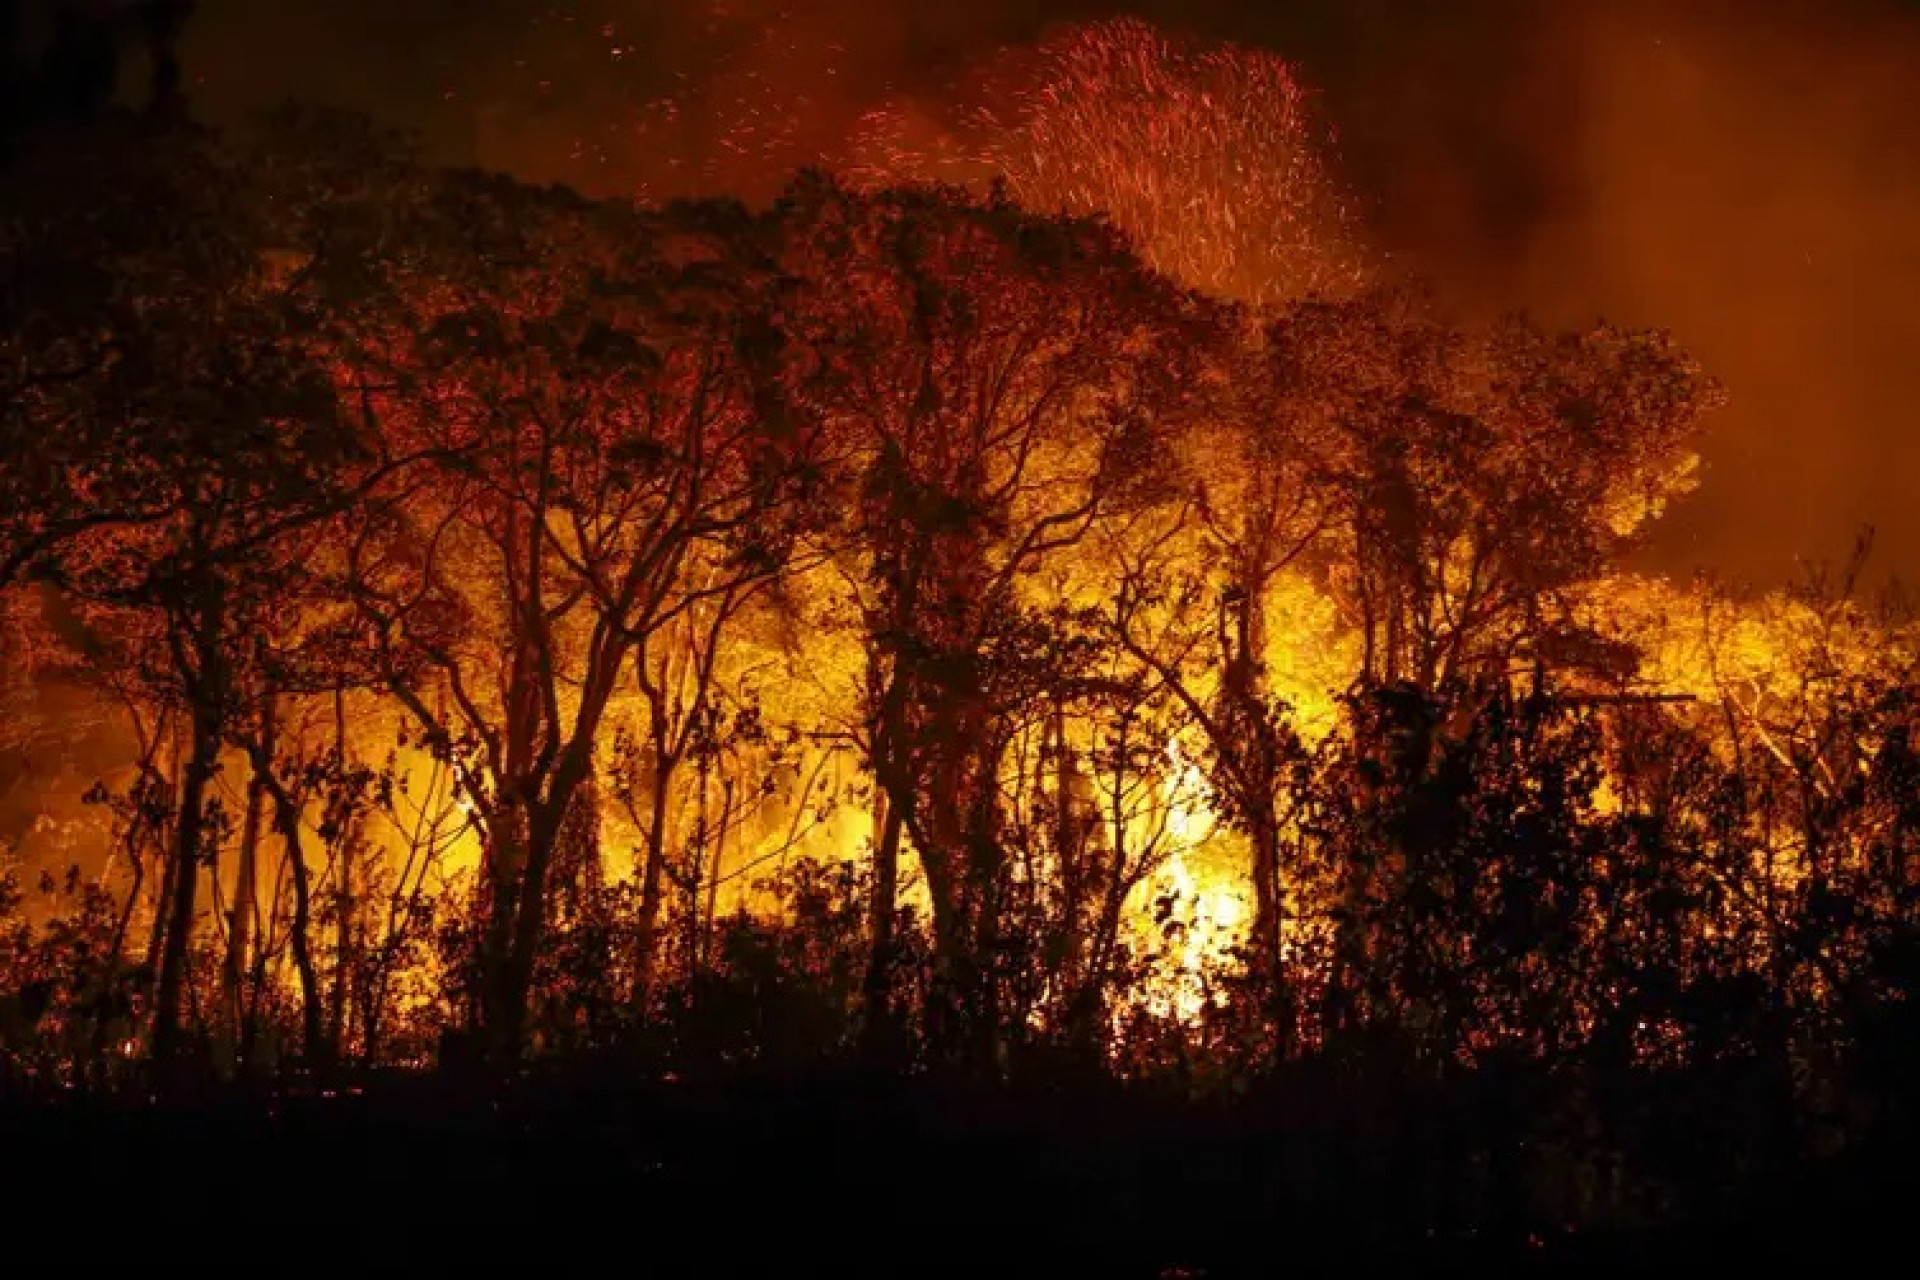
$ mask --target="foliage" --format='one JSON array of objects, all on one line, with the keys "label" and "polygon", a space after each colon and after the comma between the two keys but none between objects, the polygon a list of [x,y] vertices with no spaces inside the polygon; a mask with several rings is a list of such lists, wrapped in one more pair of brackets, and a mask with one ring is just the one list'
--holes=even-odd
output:
[{"label": "foliage", "polygon": [[[1767,600],[1633,583],[1618,568],[1649,519],[1684,488],[1713,385],[1661,334],[1453,325],[1412,291],[1381,291],[1248,313],[1156,275],[1111,226],[939,186],[857,191],[811,174],[762,211],[715,200],[652,210],[431,167],[356,122],[295,111],[236,139],[183,129],[24,156],[0,249],[23,304],[0,318],[0,590],[35,590],[71,675],[130,724],[133,764],[98,800],[114,863],[0,899],[0,984],[10,1079],[118,1078],[151,1060],[169,1084],[207,1073],[612,1060],[649,1075],[811,1070],[837,1060],[1001,1082],[1129,1081],[1192,1096],[1314,1103],[1357,1126],[1400,1115],[1462,1175],[1430,1200],[1481,1220],[1629,1218],[1704,1181],[1671,1133],[1726,1151],[1739,1177],[1782,1164],[1903,1105],[1920,889],[1912,631],[1860,606],[1844,577]],[[1660,1097],[1669,1084],[1702,1107],[1687,1130]]]}]

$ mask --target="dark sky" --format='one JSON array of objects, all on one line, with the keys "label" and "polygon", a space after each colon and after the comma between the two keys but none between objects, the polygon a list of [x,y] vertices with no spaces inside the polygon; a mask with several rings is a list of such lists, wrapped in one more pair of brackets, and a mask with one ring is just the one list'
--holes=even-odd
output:
[{"label": "dark sky", "polygon": [[[1788,575],[1796,555],[1837,558],[1863,522],[1880,528],[1883,565],[1920,578],[1920,244],[1920,4],[1890,0],[1143,0],[1124,9],[1186,34],[1271,47],[1298,62],[1340,137],[1339,168],[1359,195],[1375,238],[1467,306],[1522,306],[1562,323],[1608,320],[1672,328],[1729,386],[1734,404],[1717,425],[1704,494],[1668,523],[1663,562],[1767,581]],[[199,107],[215,117],[287,96],[352,104],[425,133],[442,155],[610,192],[668,181],[667,163],[712,145],[702,120],[806,96],[810,103],[791,139],[795,163],[831,147],[865,108],[899,94],[933,94],[964,65],[1061,23],[1111,15],[1115,6],[1079,2],[868,0],[202,0],[184,56]],[[674,142],[634,129],[645,105],[671,92],[688,104]],[[732,177],[743,185],[774,179],[760,164]]]}]

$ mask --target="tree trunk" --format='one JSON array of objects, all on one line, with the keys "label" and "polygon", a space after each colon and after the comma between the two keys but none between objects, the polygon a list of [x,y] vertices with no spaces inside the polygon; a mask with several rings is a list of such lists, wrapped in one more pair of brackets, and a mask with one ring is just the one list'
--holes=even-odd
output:
[{"label": "tree trunk", "polygon": [[658,937],[667,849],[667,818],[670,805],[672,773],[678,762],[656,748],[653,783],[649,803],[650,811],[637,924],[634,997],[636,1005],[643,1013],[649,996]]},{"label": "tree trunk", "polygon": [[[177,874],[177,863],[174,854],[174,846],[170,843],[161,848],[161,874],[154,887],[152,914],[143,964],[147,978],[143,984],[149,994],[154,993],[170,916],[168,904],[172,901]],[[175,801],[177,806],[182,788],[176,788]]]},{"label": "tree trunk", "polygon": [[[256,896],[257,860],[266,788],[256,766],[249,781],[246,807],[236,869],[227,946],[222,971],[223,999],[231,1069],[241,1070],[252,1039],[247,1023],[246,982],[251,970],[250,957]],[[270,762],[274,754],[273,735],[274,699],[269,692],[262,711],[262,755]]]},{"label": "tree trunk", "polygon": [[987,1075],[999,1068],[998,1054],[1004,1022],[999,979],[1002,938],[1002,895],[1006,871],[997,841],[989,837],[975,848],[975,879],[974,936],[972,942],[972,962],[967,971],[972,983],[964,992],[968,1016],[967,1059],[968,1068]]},{"label": "tree trunk", "polygon": [[530,834],[526,806],[516,795],[501,795],[489,815],[485,830],[485,877],[478,907],[484,916],[477,963],[478,1002],[473,1011],[478,1021],[473,1030],[484,1053],[496,1057],[506,1049],[505,1030],[514,1021],[511,959],[514,922],[517,914]]},{"label": "tree trunk", "polygon": [[995,783],[999,763],[998,746],[984,741],[991,730],[976,716],[960,716],[940,741],[952,744],[950,757],[938,765],[927,803],[917,811],[925,815],[925,840],[918,828],[911,833],[926,869],[935,918],[935,989],[929,1011],[928,1034],[934,1054],[967,1074],[993,1071],[1001,1019],[996,972],[1000,942],[1000,897],[1005,873],[1004,856],[998,840]]},{"label": "tree trunk", "polygon": [[684,939],[682,950],[687,973],[692,974],[699,966],[700,886],[706,871],[713,828],[711,813],[711,791],[712,775],[711,756],[704,754],[698,758],[696,769],[696,796],[693,828],[689,834],[684,885]]},{"label": "tree trunk", "polygon": [[333,1061],[324,1037],[322,995],[312,952],[311,933],[312,911],[312,888],[300,834],[300,805],[255,757],[256,776],[264,778],[275,802],[275,825],[281,837],[292,880],[294,898],[289,943],[299,984],[302,1022],[302,1051],[309,1065],[324,1069]]},{"label": "tree trunk", "polygon": [[565,792],[541,805],[529,806],[524,879],[520,891],[497,1013],[502,1018],[494,1033],[494,1046],[504,1067],[517,1064],[525,1052],[535,964],[544,934],[546,915],[547,880],[569,797]]},{"label": "tree trunk", "polygon": [[863,980],[864,1017],[862,1030],[867,1052],[874,1057],[887,1057],[893,1042],[891,992],[897,918],[898,875],[902,824],[900,809],[888,803],[882,791],[875,801],[879,810],[874,853],[874,874],[869,905],[869,952]]},{"label": "tree trunk", "polygon": [[1282,934],[1282,905],[1279,882],[1280,846],[1278,824],[1270,806],[1253,810],[1249,833],[1252,856],[1252,875],[1255,903],[1253,947],[1264,976],[1277,974]]},{"label": "tree trunk", "polygon": [[705,885],[705,898],[701,916],[699,944],[696,961],[703,972],[711,969],[717,918],[719,894],[728,838],[739,839],[736,829],[741,825],[741,817],[736,811],[736,779],[728,776],[723,785],[723,806],[721,823],[715,838],[714,850]]},{"label": "tree trunk", "polygon": [[[154,887],[153,911],[143,963],[148,984],[156,984],[169,916],[168,905],[172,899],[178,861],[173,857],[174,849],[158,839],[156,831],[156,849],[161,865],[161,875]],[[170,790],[176,824],[184,798],[187,769],[185,763],[191,752],[191,744],[182,740],[191,736],[176,724],[169,735],[171,742],[170,756],[172,768]]]},{"label": "tree trunk", "polygon": [[[200,867],[203,859],[206,789],[217,768],[221,721],[218,683],[202,688],[193,711],[193,742],[186,770],[174,844],[174,866],[155,1004],[153,1050],[155,1059],[168,1071],[179,1067],[183,1049],[182,1006],[188,975]],[[203,678],[212,675],[203,666]]]},{"label": "tree trunk", "polygon": [[[1065,990],[1078,990],[1087,949],[1086,906],[1091,887],[1086,834],[1081,803],[1080,781],[1075,753],[1067,739],[1065,710],[1057,705],[1049,719],[1048,733],[1054,754],[1052,787],[1054,795],[1053,834],[1061,908],[1057,926],[1055,971]],[[1126,745],[1124,726],[1117,751],[1124,756]]]},{"label": "tree trunk", "polygon": [[1244,792],[1239,798],[1246,819],[1252,855],[1251,877],[1254,891],[1253,954],[1265,994],[1276,1001],[1279,995],[1282,902],[1280,892],[1280,831],[1275,806],[1281,775],[1280,744],[1267,702],[1265,601],[1273,574],[1264,563],[1243,565],[1241,588],[1234,612],[1235,652],[1228,657],[1224,691],[1234,705],[1228,721],[1242,741],[1229,745],[1243,764],[1236,772]]},{"label": "tree trunk", "polygon": [[335,962],[327,1015],[327,1041],[330,1047],[330,1057],[337,1059],[346,1050],[350,984],[354,966],[351,925],[355,908],[355,838],[351,830],[343,833],[338,846],[339,872],[334,938]]}]

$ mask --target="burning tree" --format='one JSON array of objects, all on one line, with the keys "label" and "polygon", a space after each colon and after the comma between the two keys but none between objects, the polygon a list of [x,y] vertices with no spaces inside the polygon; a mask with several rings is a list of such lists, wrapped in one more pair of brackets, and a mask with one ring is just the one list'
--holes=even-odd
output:
[{"label": "burning tree", "polygon": [[[779,282],[738,209],[689,205],[655,217],[486,179],[456,179],[442,190],[430,321],[397,361],[393,417],[445,460],[434,486],[411,501],[388,536],[370,542],[355,571],[366,618],[390,664],[390,686],[440,752],[456,758],[485,840],[478,1016],[494,1051],[512,1057],[522,1049],[528,992],[546,925],[561,833],[594,773],[603,723],[633,661],[645,687],[651,654],[683,619],[706,626],[710,648],[748,595],[780,574],[809,520],[820,433],[784,391]],[[655,811],[643,865],[641,954],[650,951],[666,850],[663,813]],[[663,779],[674,765],[669,741],[651,765]]]},{"label": "burning tree", "polygon": [[250,166],[287,158],[291,137],[271,137],[250,153],[187,133],[173,136],[155,158],[162,176],[98,206],[100,219],[149,220],[155,229],[130,246],[115,292],[126,298],[90,352],[59,339],[61,358],[79,361],[70,378],[91,383],[81,414],[63,423],[61,400],[29,387],[18,408],[54,441],[29,455],[57,483],[35,504],[14,554],[54,584],[93,624],[93,642],[138,673],[149,698],[179,708],[190,728],[164,892],[153,1034],[155,1056],[169,1060],[182,1049],[181,1009],[202,877],[217,851],[224,819],[211,791],[223,748],[238,733],[277,640],[298,624],[297,601],[314,582],[311,570],[339,521],[406,466],[343,401],[336,362],[342,328],[371,295],[351,290],[331,268],[364,252],[364,243],[322,233],[287,196],[306,182],[308,201],[333,175],[297,167],[277,184],[248,174]]},{"label": "burning tree", "polygon": [[[1073,677],[1071,658],[1051,640],[1028,583],[1038,571],[1060,563],[1108,512],[1130,500],[1151,468],[1164,413],[1177,404],[1185,354],[1177,338],[1196,318],[1191,302],[1139,266],[1117,235],[1095,224],[1033,217],[1002,199],[977,200],[946,188],[860,196],[815,179],[790,192],[781,209],[792,267],[833,286],[814,295],[807,340],[824,367],[817,403],[859,458],[860,492],[848,529],[863,567],[862,603],[873,671],[868,749],[889,813],[911,839],[932,893],[941,989],[931,1013],[947,1052],[986,1053],[1000,1024],[993,967],[1008,872],[1001,773],[1017,716],[1054,681]],[[895,838],[882,834],[881,857],[891,857]]]},{"label": "burning tree", "polygon": [[1364,641],[1363,674],[1375,683],[1408,685],[1423,692],[1506,675],[1521,657],[1544,667],[1561,665],[1556,639],[1568,634],[1578,591],[1609,573],[1666,503],[1692,486],[1699,423],[1718,400],[1718,390],[1664,334],[1624,332],[1603,326],[1585,334],[1552,335],[1515,318],[1483,333],[1446,326],[1409,294],[1394,291],[1339,304],[1307,304],[1273,322],[1266,347],[1279,410],[1308,445],[1331,518],[1324,573]]}]

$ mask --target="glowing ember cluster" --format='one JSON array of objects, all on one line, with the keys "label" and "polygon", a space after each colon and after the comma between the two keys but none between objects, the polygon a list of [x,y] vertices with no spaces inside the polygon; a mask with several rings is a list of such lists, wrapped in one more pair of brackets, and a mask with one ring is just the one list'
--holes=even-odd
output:
[{"label": "glowing ember cluster", "polygon": [[1368,275],[1355,220],[1324,159],[1333,138],[1313,120],[1310,99],[1291,65],[1277,55],[1233,46],[1187,46],[1138,20],[1122,19],[1075,28],[1024,56],[1010,56],[980,75],[967,92],[974,101],[946,118],[908,102],[870,112],[853,148],[851,167],[870,180],[1003,181],[1015,200],[1036,210],[1108,217],[1131,235],[1149,263],[1185,283],[1218,296],[1260,303],[1352,292]]}]

